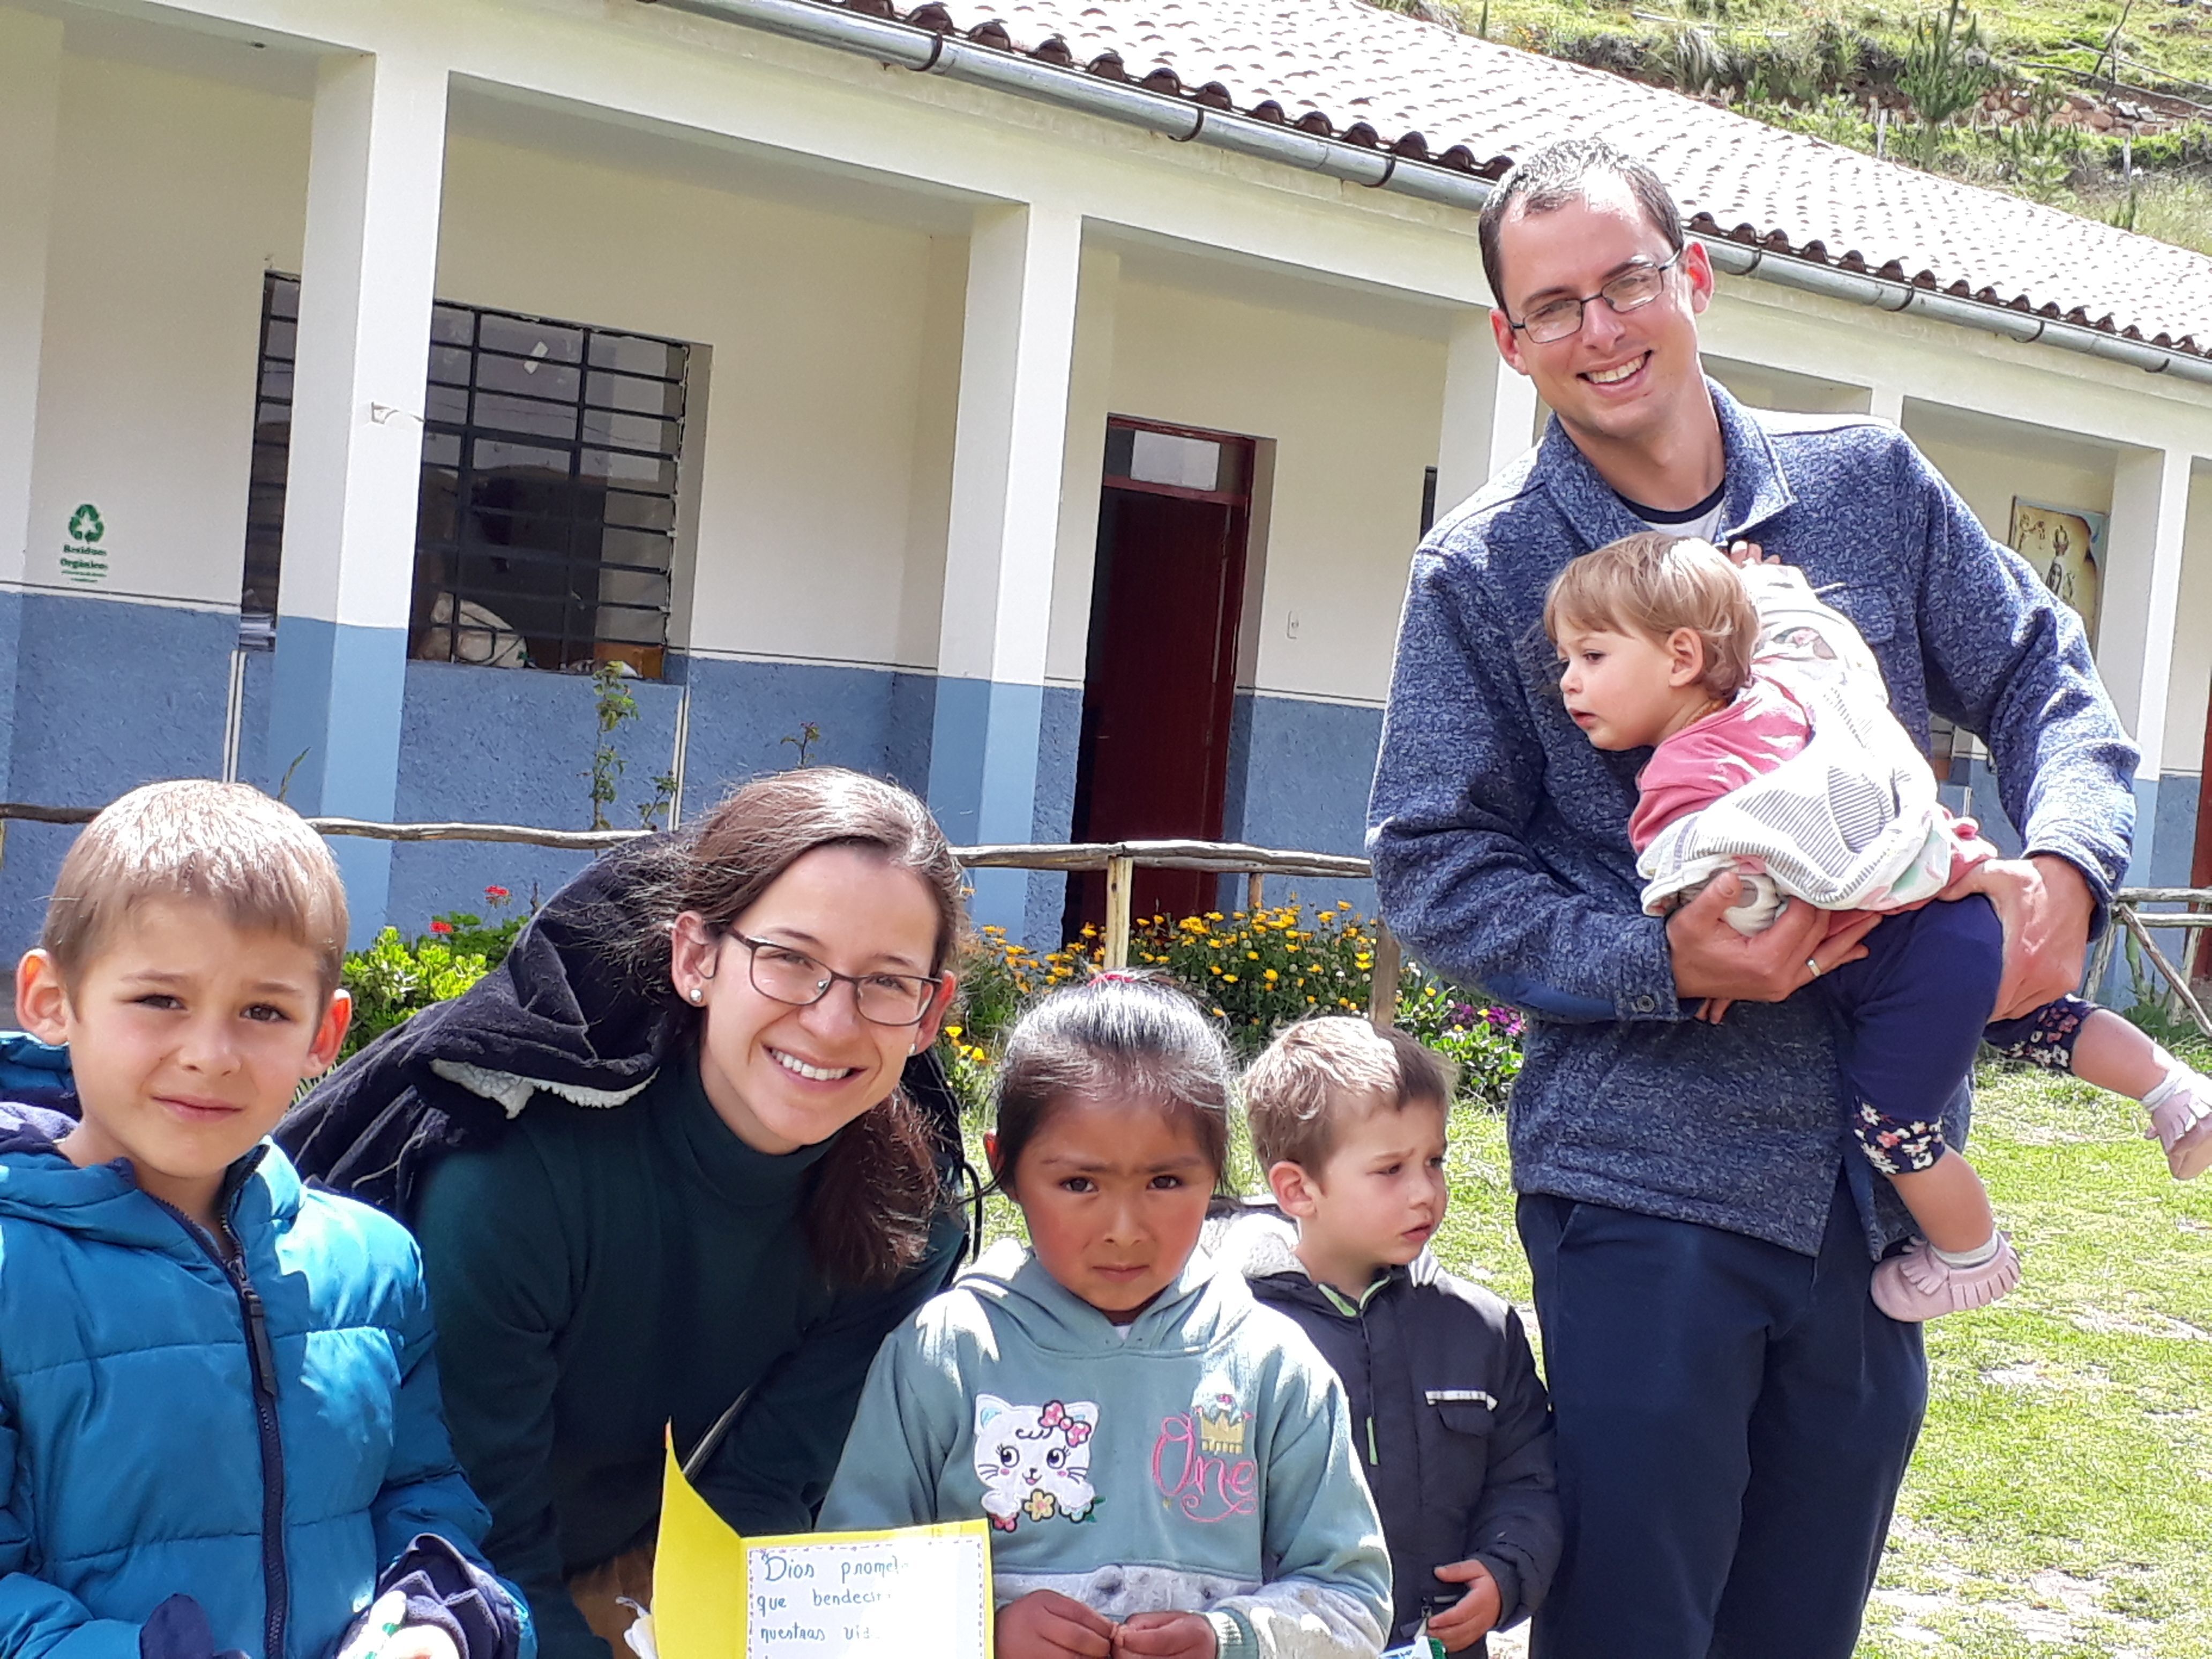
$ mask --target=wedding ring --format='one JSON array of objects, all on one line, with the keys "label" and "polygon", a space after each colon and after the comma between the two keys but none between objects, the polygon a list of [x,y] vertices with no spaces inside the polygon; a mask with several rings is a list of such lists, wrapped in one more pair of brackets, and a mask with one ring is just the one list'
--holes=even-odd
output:
[{"label": "wedding ring", "polygon": [[1806,965],[1814,978],[1820,977],[1824,971],[1819,963],[1816,957],[1808,957]]}]

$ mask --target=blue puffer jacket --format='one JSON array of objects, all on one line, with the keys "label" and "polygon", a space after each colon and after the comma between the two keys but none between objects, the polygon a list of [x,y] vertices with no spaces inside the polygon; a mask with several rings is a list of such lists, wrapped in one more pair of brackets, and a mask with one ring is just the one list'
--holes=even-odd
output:
[{"label": "blue puffer jacket", "polygon": [[[71,1121],[40,1109],[0,1103],[0,1655],[9,1659],[140,1659],[140,1625],[172,1594],[192,1595],[209,1613],[216,1646],[266,1659],[318,1659],[331,1650],[389,1566],[426,1532],[453,1541],[472,1563],[489,1518],[455,1464],[440,1411],[432,1325],[416,1248],[400,1224],[363,1205],[304,1188],[285,1155],[266,1143],[232,1168],[223,1201],[241,1261],[227,1269],[206,1236],[139,1188],[125,1163],[77,1169],[54,1148]],[[535,1648],[525,1624],[520,1659]]]}]

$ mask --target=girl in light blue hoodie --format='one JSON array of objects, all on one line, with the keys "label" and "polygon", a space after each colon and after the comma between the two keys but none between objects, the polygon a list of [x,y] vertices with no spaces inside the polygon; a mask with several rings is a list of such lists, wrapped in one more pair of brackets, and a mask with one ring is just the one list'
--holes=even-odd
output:
[{"label": "girl in light blue hoodie", "polygon": [[998,1659],[1351,1659],[1379,1652],[1391,1602],[1389,1561],[1376,1512],[1352,1453],[1346,1397],[1334,1375],[1291,1320],[1255,1303],[1239,1273],[1220,1272],[1196,1248],[1208,1202],[1219,1185],[1227,1146],[1231,1062],[1220,1034],[1184,994],[1137,975],[1112,973],[1044,999],[1018,1022],[1004,1058],[996,1130],[985,1142],[995,1182],[1024,1212],[1030,1247],[1004,1241],[889,1339],[875,1361],[819,1524],[840,1531],[988,1516],[992,1525]]}]

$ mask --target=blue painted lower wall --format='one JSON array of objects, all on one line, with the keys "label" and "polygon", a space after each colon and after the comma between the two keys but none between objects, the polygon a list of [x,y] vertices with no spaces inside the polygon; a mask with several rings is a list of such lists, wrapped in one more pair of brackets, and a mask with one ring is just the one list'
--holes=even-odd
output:
[{"label": "blue painted lower wall", "polygon": [[[234,617],[85,596],[0,593],[0,641],[11,649],[13,673],[0,672],[0,746],[9,799],[94,805],[153,778],[220,773]],[[678,658],[668,683],[628,682],[640,712],[612,739],[625,763],[612,821],[629,827],[673,759],[681,708],[690,698],[684,815],[695,820],[738,781],[796,763],[804,728],[817,729],[806,758],[889,775],[924,793],[951,775],[931,766],[949,689],[929,675],[874,668]],[[586,678],[438,664],[404,663],[392,811],[400,819],[453,819],[588,827],[591,759],[597,743],[593,688]],[[1380,709],[1249,691],[1235,701],[1224,829],[1228,836],[1264,845],[1358,853],[1381,721]],[[387,896],[356,916],[364,929],[386,920],[413,933],[442,911],[483,911],[486,886],[548,893],[582,866],[584,856],[502,844],[401,846],[389,854]],[[1079,688],[1029,688],[1036,760],[1023,818],[1006,823],[1007,839],[1064,840],[1070,831],[1081,718]],[[11,956],[33,943],[70,830],[19,823],[9,827],[0,866],[0,947]],[[2136,883],[2183,885],[2189,877],[2201,783],[2194,775],[2169,775],[2142,790]],[[246,659],[241,775],[267,789],[280,783],[280,673],[267,653]],[[1042,874],[1005,877],[991,900],[1031,945],[1056,944],[1066,879]],[[1980,816],[1999,845],[2017,848],[1985,763],[1975,763],[1946,798]],[[1372,884],[1273,879],[1267,900],[1373,908]],[[1225,878],[1218,903],[1242,908],[1243,879]],[[980,808],[986,770],[973,770]]]},{"label": "blue painted lower wall", "polygon": [[[6,797],[49,805],[99,805],[144,782],[164,778],[220,775],[229,667],[237,630],[236,616],[85,596],[34,593],[21,594],[13,649]],[[37,939],[47,895],[74,832],[64,828],[15,823],[9,827],[0,874],[0,939],[9,964]]]},{"label": "blue painted lower wall", "polygon": [[[1357,854],[1363,853],[1366,808],[1382,729],[1382,709],[1259,692],[1238,692],[1232,724],[1224,832],[1228,838],[1264,847]],[[1271,877],[1265,884],[1265,902],[1279,905],[1294,898],[1314,908],[1347,900],[1360,912],[1372,914],[1375,903],[1373,883]],[[1244,878],[1225,878],[1218,902],[1224,909],[1243,908],[1247,899]]]},{"label": "blue painted lower wall", "polygon": [[[2167,774],[2154,781],[2138,779],[2136,785],[2137,816],[2132,860],[2124,883],[2130,886],[2187,886],[2192,872],[2203,780],[2195,775]],[[1963,800],[1953,799],[1954,791],[1946,790],[1946,799],[1964,808],[1979,821],[1985,835],[2008,854],[2016,854],[2024,843],[2000,803],[1995,775],[1985,759],[1978,757],[1966,766]],[[2117,950],[2097,994],[2106,1002],[2125,1006],[2135,994],[2124,952]],[[2179,966],[2191,943],[2186,933],[2159,929],[2154,935],[2161,950]]]}]

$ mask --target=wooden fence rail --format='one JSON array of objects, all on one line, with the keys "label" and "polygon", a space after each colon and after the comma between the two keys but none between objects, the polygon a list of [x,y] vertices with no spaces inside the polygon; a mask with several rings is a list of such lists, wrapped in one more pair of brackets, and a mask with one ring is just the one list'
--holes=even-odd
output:
[{"label": "wooden fence rail", "polygon": [[[1371,878],[1371,866],[1364,857],[1190,840],[1154,840],[1113,842],[983,845],[951,849],[963,867],[1076,872],[1105,872],[1109,905],[1103,943],[1106,967],[1127,965],[1134,872],[1140,868],[1194,870],[1247,877],[1247,908],[1261,908],[1264,880],[1268,875],[1360,880]],[[2131,938],[2166,984],[2176,1012],[2185,1012],[2209,1039],[2212,1037],[2212,1018],[2183,970],[2173,964],[2153,939],[2151,932],[2212,927],[2212,888],[2124,888],[2115,895],[2113,921],[2099,943],[2087,977],[2092,985],[2101,980],[2120,937]],[[565,830],[526,826],[463,823],[386,823],[342,817],[307,819],[321,834],[401,842],[465,841],[534,845],[564,850],[599,851],[637,839],[645,830]],[[1401,945],[1378,917],[1369,1016],[1379,1024],[1388,1024],[1395,1013],[1403,963]],[[89,821],[99,809],[0,802],[0,858],[4,858],[6,824],[12,821],[77,825]],[[2181,911],[2142,909],[2147,905],[2185,907]]]}]

